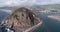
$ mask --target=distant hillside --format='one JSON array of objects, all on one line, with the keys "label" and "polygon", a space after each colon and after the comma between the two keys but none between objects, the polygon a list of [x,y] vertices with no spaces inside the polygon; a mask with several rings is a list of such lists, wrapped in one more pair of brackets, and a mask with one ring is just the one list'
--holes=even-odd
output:
[{"label": "distant hillside", "polygon": [[33,7],[40,8],[56,8],[60,9],[60,4],[51,4],[49,5],[33,5]]}]

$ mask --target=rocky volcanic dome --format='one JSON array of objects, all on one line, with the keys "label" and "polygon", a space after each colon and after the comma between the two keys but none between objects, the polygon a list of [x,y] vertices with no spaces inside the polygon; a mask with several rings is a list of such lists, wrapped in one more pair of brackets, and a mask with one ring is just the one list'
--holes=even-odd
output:
[{"label": "rocky volcanic dome", "polygon": [[2,25],[4,25],[14,30],[14,32],[22,32],[29,28],[30,28],[36,25],[41,22],[39,17],[35,15],[32,11],[26,8],[22,7],[23,8],[16,9],[12,14],[7,17],[6,18],[2,23]]}]

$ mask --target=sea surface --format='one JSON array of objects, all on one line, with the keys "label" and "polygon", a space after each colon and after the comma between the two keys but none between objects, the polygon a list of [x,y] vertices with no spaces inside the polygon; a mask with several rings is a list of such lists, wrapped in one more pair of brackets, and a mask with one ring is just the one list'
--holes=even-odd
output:
[{"label": "sea surface", "polygon": [[38,13],[38,15],[43,21],[43,22],[42,26],[39,27],[32,32],[60,32],[60,21],[56,20],[57,19],[48,18],[49,15],[56,16],[60,16],[60,12],[51,12],[47,13]]},{"label": "sea surface", "polygon": [[0,22],[7,16],[10,14],[6,12],[0,10]]}]

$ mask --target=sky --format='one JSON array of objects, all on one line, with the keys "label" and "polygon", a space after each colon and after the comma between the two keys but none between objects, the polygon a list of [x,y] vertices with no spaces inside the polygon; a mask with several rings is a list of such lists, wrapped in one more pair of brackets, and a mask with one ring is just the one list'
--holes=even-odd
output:
[{"label": "sky", "polygon": [[7,6],[14,6],[25,5],[34,5],[32,4],[43,5],[54,4],[60,4],[60,0],[0,0],[0,7]]},{"label": "sky", "polygon": [[[11,7],[16,6],[20,7],[18,6],[30,6],[28,5],[32,6],[30,5],[36,5],[34,4],[39,5],[44,5],[55,4],[60,4],[60,0],[0,0],[0,7],[10,6]],[[12,11],[10,10],[4,10],[3,8],[3,11],[8,12],[8,13]]]}]

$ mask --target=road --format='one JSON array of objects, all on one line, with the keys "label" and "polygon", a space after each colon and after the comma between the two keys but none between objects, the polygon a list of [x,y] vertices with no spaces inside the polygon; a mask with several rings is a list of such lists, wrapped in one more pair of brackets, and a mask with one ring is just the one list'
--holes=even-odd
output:
[{"label": "road", "polygon": [[43,23],[41,27],[39,27],[32,32],[60,32],[60,21],[56,20],[57,19],[48,18],[48,15],[44,13],[39,13],[38,16],[40,16],[44,23]]}]

